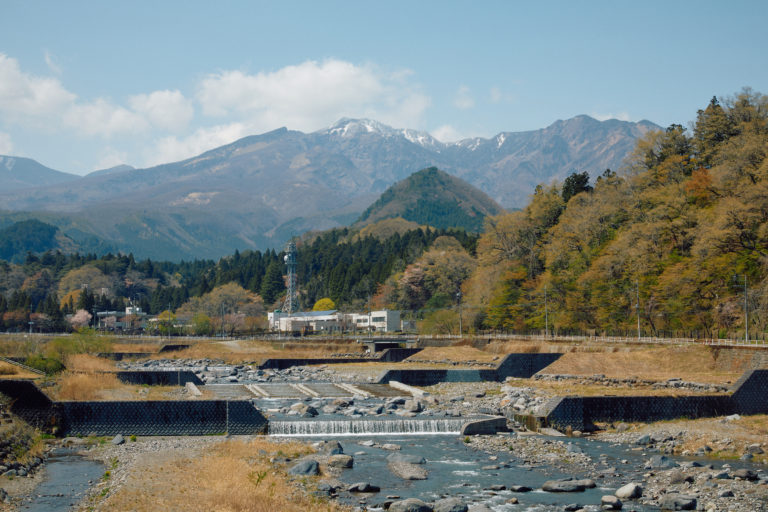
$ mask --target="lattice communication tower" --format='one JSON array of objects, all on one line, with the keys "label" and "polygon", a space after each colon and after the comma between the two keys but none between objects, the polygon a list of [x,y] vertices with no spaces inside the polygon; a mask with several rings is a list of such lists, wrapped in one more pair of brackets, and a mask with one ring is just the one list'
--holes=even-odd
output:
[{"label": "lattice communication tower", "polygon": [[291,241],[286,246],[284,260],[287,267],[287,292],[282,311],[289,314],[297,313],[300,308],[298,293],[298,282],[296,270],[296,262],[297,250],[295,242]]}]

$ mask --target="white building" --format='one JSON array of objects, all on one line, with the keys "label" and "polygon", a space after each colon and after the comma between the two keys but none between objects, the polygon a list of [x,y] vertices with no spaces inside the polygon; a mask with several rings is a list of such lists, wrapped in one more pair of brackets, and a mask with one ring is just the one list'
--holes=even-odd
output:
[{"label": "white building", "polygon": [[390,332],[401,331],[402,329],[399,311],[385,310],[380,310],[362,314],[356,313],[351,314],[351,320],[358,331],[383,332]]},{"label": "white building", "polygon": [[329,311],[319,311],[299,312],[291,314],[278,311],[268,313],[268,321],[271,330],[283,332],[304,332],[325,333],[357,331],[364,332],[393,332],[401,330],[399,311],[385,310],[373,311],[369,313],[342,313],[335,310]]}]

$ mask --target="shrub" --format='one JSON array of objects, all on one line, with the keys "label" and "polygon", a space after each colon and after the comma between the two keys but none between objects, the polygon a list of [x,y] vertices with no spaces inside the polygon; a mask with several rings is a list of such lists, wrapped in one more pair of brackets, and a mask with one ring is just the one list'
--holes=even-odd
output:
[{"label": "shrub", "polygon": [[23,364],[44,372],[48,375],[58,374],[66,368],[60,359],[53,357],[45,357],[39,354],[35,354],[27,358]]}]

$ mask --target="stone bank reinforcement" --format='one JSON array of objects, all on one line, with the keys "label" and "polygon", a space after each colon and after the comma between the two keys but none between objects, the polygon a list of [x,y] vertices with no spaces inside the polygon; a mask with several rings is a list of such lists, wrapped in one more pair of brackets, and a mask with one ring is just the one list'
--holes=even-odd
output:
[{"label": "stone bank reinforcement", "polygon": [[11,411],[31,425],[46,429],[55,429],[59,435],[88,435],[93,434],[101,436],[121,434],[128,435],[214,435],[227,434],[242,435],[266,433],[268,421],[252,402],[245,400],[234,401],[220,400],[168,401],[91,401],[85,402],[63,401],[53,402],[30,381],[0,381],[0,392],[12,399]]},{"label": "stone bank reinforcement", "polygon": [[734,385],[730,395],[708,395],[675,397],[665,396],[634,396],[556,397],[547,404],[545,414],[538,420],[541,425],[564,430],[569,427],[574,430],[590,430],[594,428],[594,422],[650,422],[683,418],[691,419],[736,414],[748,415],[761,414],[768,414],[768,369],[748,370]]}]

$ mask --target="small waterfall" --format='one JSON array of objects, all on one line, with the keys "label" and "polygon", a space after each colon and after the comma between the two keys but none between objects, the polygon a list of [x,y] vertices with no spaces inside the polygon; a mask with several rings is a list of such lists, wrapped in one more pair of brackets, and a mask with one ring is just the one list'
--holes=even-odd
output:
[{"label": "small waterfall", "polygon": [[458,435],[463,425],[469,421],[467,418],[411,419],[355,419],[333,420],[278,420],[269,422],[269,435],[280,436],[354,436],[395,435],[409,434],[413,435],[428,434],[447,434]]}]

